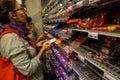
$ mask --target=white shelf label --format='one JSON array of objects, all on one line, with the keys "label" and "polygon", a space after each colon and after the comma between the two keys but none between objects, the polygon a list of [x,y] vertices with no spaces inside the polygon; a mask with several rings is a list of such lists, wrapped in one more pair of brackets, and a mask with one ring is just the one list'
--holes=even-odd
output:
[{"label": "white shelf label", "polygon": [[78,55],[79,57],[82,62],[84,62],[85,58],[84,60],[84,57],[79,54]]},{"label": "white shelf label", "polygon": [[98,39],[98,33],[96,32],[89,32],[88,35],[88,37],[94,39]]},{"label": "white shelf label", "polygon": [[68,32],[71,33],[72,33],[72,29],[68,29]]},{"label": "white shelf label", "polygon": [[75,9],[77,7],[76,4],[74,5],[72,5],[72,9]]},{"label": "white shelf label", "polygon": [[68,11],[73,9],[71,5],[69,8],[68,6]]},{"label": "white shelf label", "polygon": [[99,1],[101,0],[89,0],[89,4],[91,4]]},{"label": "white shelf label", "polygon": [[110,80],[117,80],[111,76],[107,73],[104,72],[104,76]]},{"label": "white shelf label", "polygon": [[83,1],[80,1],[76,3],[77,8],[84,6],[83,5]]}]

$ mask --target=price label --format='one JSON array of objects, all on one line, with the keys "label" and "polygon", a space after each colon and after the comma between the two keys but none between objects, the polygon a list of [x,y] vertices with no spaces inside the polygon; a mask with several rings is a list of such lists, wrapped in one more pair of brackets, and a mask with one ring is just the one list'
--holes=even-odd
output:
[{"label": "price label", "polygon": [[101,0],[89,0],[89,4],[92,4],[99,1]]},{"label": "price label", "polygon": [[85,58],[84,60],[84,57],[79,54],[78,55],[82,62],[84,62]]},{"label": "price label", "polygon": [[77,8],[84,6],[83,5],[83,1],[80,1],[76,3]]},{"label": "price label", "polygon": [[68,29],[68,32],[71,33],[72,33],[72,29]]},{"label": "price label", "polygon": [[72,10],[72,6],[70,6],[69,8],[68,6],[68,11],[71,10]]},{"label": "price label", "polygon": [[76,7],[76,5],[74,5],[73,4],[72,9],[75,9]]},{"label": "price label", "polygon": [[94,32],[89,32],[88,35],[88,37],[94,39],[98,40],[98,33]]},{"label": "price label", "polygon": [[92,57],[92,52],[87,53],[88,56],[91,57]]}]

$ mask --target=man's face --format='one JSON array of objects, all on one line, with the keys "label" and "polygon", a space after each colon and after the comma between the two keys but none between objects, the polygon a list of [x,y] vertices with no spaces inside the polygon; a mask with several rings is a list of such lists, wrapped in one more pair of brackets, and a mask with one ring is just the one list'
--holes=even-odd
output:
[{"label": "man's face", "polygon": [[19,10],[15,11],[15,16],[16,18],[15,19],[16,23],[22,24],[26,23],[26,16],[27,18],[26,13],[25,11],[21,9],[22,10]]}]

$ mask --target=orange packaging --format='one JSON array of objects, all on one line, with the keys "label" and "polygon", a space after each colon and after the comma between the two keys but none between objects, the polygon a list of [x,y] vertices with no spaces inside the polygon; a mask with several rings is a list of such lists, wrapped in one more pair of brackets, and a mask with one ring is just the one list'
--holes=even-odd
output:
[{"label": "orange packaging", "polygon": [[62,40],[62,38],[60,38],[55,41],[55,42],[57,45],[61,44]]},{"label": "orange packaging", "polygon": [[79,19],[73,19],[69,20],[64,21],[69,24],[72,23],[78,23],[79,21]]}]

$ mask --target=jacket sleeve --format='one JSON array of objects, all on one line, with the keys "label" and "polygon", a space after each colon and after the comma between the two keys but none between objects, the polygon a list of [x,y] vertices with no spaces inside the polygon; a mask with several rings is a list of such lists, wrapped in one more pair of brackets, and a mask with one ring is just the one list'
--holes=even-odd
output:
[{"label": "jacket sleeve", "polygon": [[13,33],[9,33],[11,34],[7,34],[2,37],[0,41],[0,47],[1,55],[6,58],[12,61],[12,62],[15,66],[23,75],[30,76],[34,73],[41,64],[40,60],[36,57],[30,58],[29,53],[26,47],[25,46],[25,45],[22,41],[19,36]]}]

